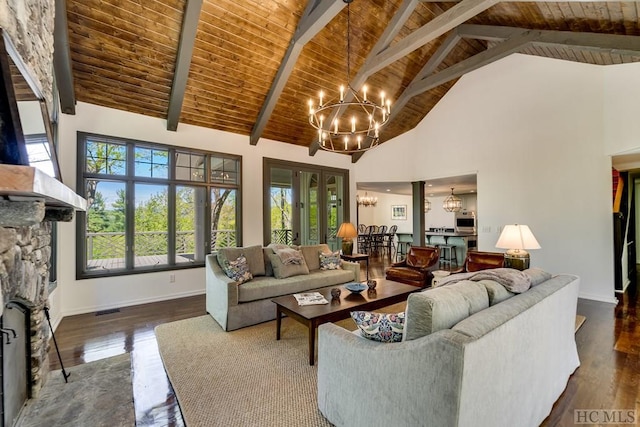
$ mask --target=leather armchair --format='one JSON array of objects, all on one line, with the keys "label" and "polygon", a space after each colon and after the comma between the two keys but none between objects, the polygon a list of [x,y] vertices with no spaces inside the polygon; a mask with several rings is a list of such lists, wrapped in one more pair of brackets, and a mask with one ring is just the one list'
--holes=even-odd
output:
[{"label": "leather armchair", "polygon": [[435,247],[421,247],[411,246],[404,261],[392,264],[386,271],[386,279],[395,281],[419,287],[429,287],[433,278],[432,271],[438,269],[439,253],[439,249]]},{"label": "leather armchair", "polygon": [[450,273],[471,272],[496,268],[501,268],[505,266],[505,259],[503,253],[472,251],[468,251],[463,267]]}]

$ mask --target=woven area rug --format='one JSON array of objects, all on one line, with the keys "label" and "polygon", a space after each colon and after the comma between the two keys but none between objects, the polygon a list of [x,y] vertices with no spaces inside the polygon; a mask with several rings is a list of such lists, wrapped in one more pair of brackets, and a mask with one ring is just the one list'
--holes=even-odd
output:
[{"label": "woven area rug", "polygon": [[225,333],[210,315],[199,317],[166,324],[156,327],[156,336],[162,360],[179,402],[183,417],[188,427],[205,426],[330,426],[317,409],[317,394],[316,367],[309,366],[307,352],[307,331],[304,326],[288,318],[283,319],[280,342],[275,340],[275,321]]},{"label": "woven area rug", "polygon": [[[160,325],[155,329],[159,350],[168,376],[178,399],[187,427],[208,426],[312,427],[331,425],[321,414],[317,408],[317,367],[308,365],[308,331],[303,325],[289,318],[282,318],[281,341],[275,339],[275,321],[265,323],[225,333],[213,318],[205,316]],[[398,312],[404,310],[405,304],[401,303],[378,310],[384,312]],[[356,326],[350,318],[336,324],[351,330]]]},{"label": "woven area rug", "polygon": [[135,418],[131,380],[131,361],[129,353],[75,366],[65,370],[71,374],[66,384],[60,370],[50,372],[48,379],[37,398],[28,401],[17,423],[18,427],[82,426],[135,426]]}]

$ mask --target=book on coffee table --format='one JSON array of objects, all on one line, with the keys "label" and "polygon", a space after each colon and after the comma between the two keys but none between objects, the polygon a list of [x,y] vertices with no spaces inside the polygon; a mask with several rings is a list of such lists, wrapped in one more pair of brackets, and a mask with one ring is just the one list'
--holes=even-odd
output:
[{"label": "book on coffee table", "polygon": [[306,293],[292,294],[295,298],[300,306],[313,305],[328,304],[328,302],[324,296],[318,292],[309,292],[311,293]]}]

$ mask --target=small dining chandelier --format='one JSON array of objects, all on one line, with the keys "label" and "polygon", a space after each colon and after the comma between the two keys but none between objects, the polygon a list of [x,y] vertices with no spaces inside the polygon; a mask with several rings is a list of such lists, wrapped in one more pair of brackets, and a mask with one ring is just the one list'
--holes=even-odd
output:
[{"label": "small dining chandelier", "polygon": [[426,213],[430,211],[431,209],[431,202],[426,198],[425,197],[424,206],[424,212]]},{"label": "small dining chandelier", "polygon": [[451,195],[450,195],[444,200],[443,205],[443,209],[448,212],[459,212],[462,208],[462,201],[459,197],[455,196],[453,192],[454,188],[452,186],[451,191]]},{"label": "small dining chandelier", "polygon": [[377,201],[378,201],[377,197],[369,197],[365,191],[365,196],[361,197],[357,194],[356,197],[357,205],[366,207],[370,206],[374,207],[377,205]]},{"label": "small dining chandelier", "polygon": [[329,99],[325,99],[325,92],[320,90],[317,105],[313,99],[309,99],[309,122],[317,131],[317,141],[321,149],[328,151],[347,154],[367,151],[379,144],[379,131],[389,122],[391,103],[382,90],[379,95],[379,104],[374,101],[368,92],[367,86],[363,85],[359,94],[350,84],[350,3],[354,0],[343,0],[347,5],[347,32],[346,85],[341,85],[339,89],[339,96]]}]

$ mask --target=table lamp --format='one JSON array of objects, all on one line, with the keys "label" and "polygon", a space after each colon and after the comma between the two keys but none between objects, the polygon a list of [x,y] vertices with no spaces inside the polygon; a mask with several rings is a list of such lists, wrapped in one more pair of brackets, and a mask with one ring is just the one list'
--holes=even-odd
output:
[{"label": "table lamp", "polygon": [[337,237],[342,238],[342,250],[343,254],[348,255],[352,255],[353,249],[353,238],[357,237],[357,231],[354,225],[348,222],[344,222],[346,223],[342,223],[336,235]]},{"label": "table lamp", "polygon": [[529,268],[530,262],[530,257],[526,249],[540,249],[541,247],[528,226],[524,225],[515,224],[513,225],[507,225],[504,227],[495,248],[508,249],[505,255],[505,267],[521,270]]}]

